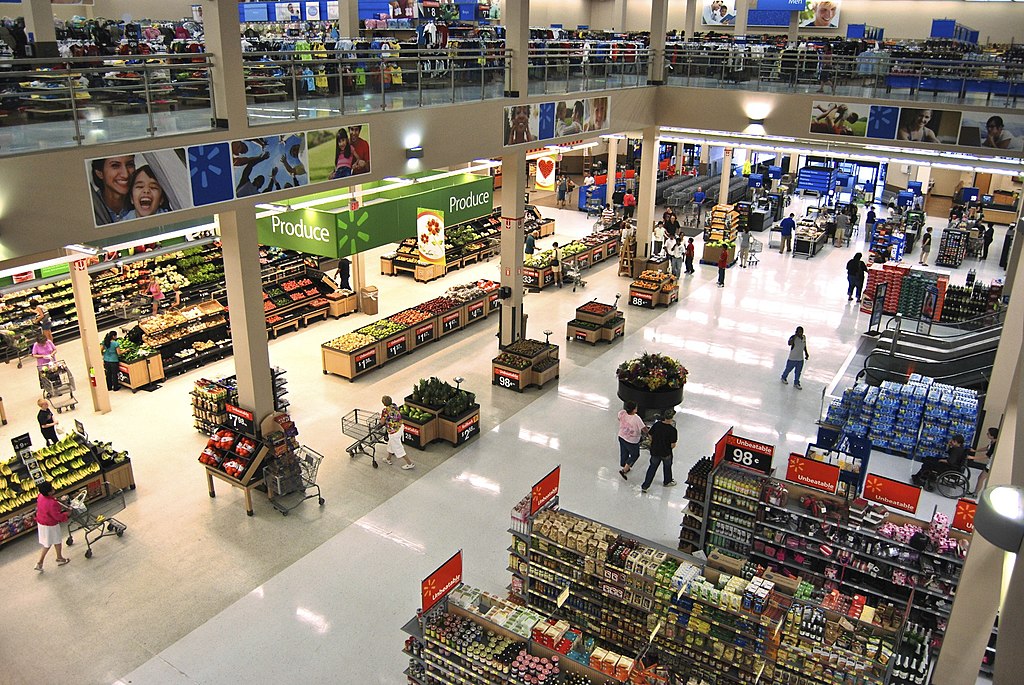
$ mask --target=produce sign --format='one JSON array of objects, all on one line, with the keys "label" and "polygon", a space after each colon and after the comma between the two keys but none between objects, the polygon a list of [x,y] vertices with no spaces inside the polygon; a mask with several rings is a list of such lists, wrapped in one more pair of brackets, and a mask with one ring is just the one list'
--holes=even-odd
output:
[{"label": "produce sign", "polygon": [[587,268],[590,263],[590,253],[580,253],[576,258],[577,265],[581,268]]},{"label": "produce sign", "polygon": [[467,315],[470,321],[472,321],[481,318],[485,315],[484,303],[482,300],[470,304],[467,308]]},{"label": "produce sign", "polygon": [[439,601],[462,582],[463,564],[462,550],[460,550],[421,582],[421,609],[424,614],[435,606]]},{"label": "produce sign", "polygon": [[540,281],[540,276],[538,270],[523,268],[523,281],[524,285],[533,286],[539,285]]},{"label": "produce sign", "polygon": [[472,416],[461,422],[456,427],[456,434],[457,438],[455,444],[457,446],[467,441],[480,432],[480,417],[478,412]]},{"label": "produce sign", "polygon": [[974,533],[974,521],[977,508],[977,502],[962,498],[958,500],[951,526],[952,528],[963,532],[970,533]]},{"label": "produce sign", "polygon": [[543,273],[542,281],[544,286],[551,285],[554,281],[554,271],[548,270]]},{"label": "produce sign", "polygon": [[119,384],[124,385],[128,385],[130,382],[130,378],[129,369],[128,365],[122,362],[118,364],[118,368],[117,377]]},{"label": "produce sign", "polygon": [[837,466],[810,459],[798,453],[791,453],[787,467],[786,480],[801,485],[835,495],[839,484],[841,469]]},{"label": "produce sign", "polygon": [[531,490],[531,508],[530,515],[533,516],[558,495],[560,480],[560,465],[557,466],[543,478],[534,485]]},{"label": "produce sign", "polygon": [[629,301],[631,305],[636,306],[654,308],[654,297],[653,293],[636,290],[631,289],[629,295]]},{"label": "produce sign", "polygon": [[415,331],[415,339],[416,345],[421,345],[434,339],[434,324],[432,323],[419,327]]},{"label": "produce sign", "polygon": [[377,351],[375,347],[355,356],[355,369],[357,373],[363,371],[367,370],[377,365]]},{"label": "produce sign", "polygon": [[226,404],[225,409],[227,416],[227,425],[238,432],[253,435],[255,434],[255,417],[253,412],[241,408],[230,404]]},{"label": "produce sign", "polygon": [[421,440],[421,430],[418,426],[408,423],[404,423],[404,427],[402,441],[414,447],[418,448],[422,447]]},{"label": "produce sign", "polygon": [[515,371],[511,371],[498,367],[493,367],[493,384],[519,391],[521,388],[521,374]]},{"label": "produce sign", "polygon": [[399,356],[407,351],[406,335],[402,334],[385,342],[386,359],[391,359]]},{"label": "produce sign", "polygon": [[494,292],[488,295],[489,311],[493,312],[501,308],[500,297],[500,293]]},{"label": "produce sign", "polygon": [[445,245],[445,224],[443,211],[430,209],[418,208],[417,213],[417,227],[418,247],[420,260],[429,264],[444,266],[446,258]]},{"label": "produce sign", "polygon": [[722,460],[741,467],[766,474],[770,474],[774,450],[774,446],[740,437],[732,433],[731,430],[725,435],[720,457],[718,448],[716,451],[716,464]]},{"label": "produce sign", "polygon": [[460,315],[459,311],[454,313],[444,316],[442,320],[442,330],[445,332],[456,330],[461,326]]},{"label": "produce sign", "polygon": [[868,499],[911,514],[916,513],[921,493],[920,488],[870,473],[865,478],[862,496]]}]

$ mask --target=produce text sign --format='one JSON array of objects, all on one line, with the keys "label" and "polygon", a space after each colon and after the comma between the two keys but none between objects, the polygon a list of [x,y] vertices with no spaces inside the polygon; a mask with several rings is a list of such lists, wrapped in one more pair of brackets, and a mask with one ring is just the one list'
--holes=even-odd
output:
[{"label": "produce text sign", "polygon": [[479,423],[480,417],[478,412],[466,419],[456,427],[457,438],[456,445],[460,445],[479,433],[480,429]]},{"label": "produce text sign", "polygon": [[806,458],[798,453],[791,453],[789,458],[786,476],[786,480],[801,485],[831,494],[836,493],[840,476],[840,467]]},{"label": "produce text sign", "polygon": [[863,490],[863,496],[868,499],[911,514],[916,513],[922,489],[874,474],[869,473],[866,477]]},{"label": "produce text sign", "polygon": [[531,491],[531,516],[535,514],[553,499],[557,496],[560,482],[560,464],[534,485]]},{"label": "produce text sign", "polygon": [[227,423],[229,427],[242,433],[253,435],[255,434],[255,417],[253,412],[238,407],[230,404],[226,404],[225,409],[227,416]]},{"label": "produce text sign", "polygon": [[961,498],[957,503],[951,526],[954,529],[969,533],[973,533],[974,529],[974,520],[977,507],[977,503],[967,499]]},{"label": "produce text sign", "polygon": [[421,582],[421,609],[425,613],[435,606],[440,600],[461,583],[463,570],[462,549]]}]

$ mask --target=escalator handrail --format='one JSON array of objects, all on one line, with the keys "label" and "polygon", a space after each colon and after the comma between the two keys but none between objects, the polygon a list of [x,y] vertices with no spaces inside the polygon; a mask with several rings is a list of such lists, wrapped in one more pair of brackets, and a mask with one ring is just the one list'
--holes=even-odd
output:
[{"label": "escalator handrail", "polygon": [[[1005,320],[1007,308],[1003,307],[978,317],[955,323],[938,324],[944,326],[954,328],[962,328],[961,332],[944,335],[939,333],[929,334],[937,338],[953,338],[966,333],[976,333],[991,328],[1002,326]],[[893,314],[884,327],[883,332],[895,329],[894,324],[897,317]],[[903,316],[903,321],[916,324],[921,318]],[[986,321],[990,322],[977,328],[966,328],[969,324]]]}]

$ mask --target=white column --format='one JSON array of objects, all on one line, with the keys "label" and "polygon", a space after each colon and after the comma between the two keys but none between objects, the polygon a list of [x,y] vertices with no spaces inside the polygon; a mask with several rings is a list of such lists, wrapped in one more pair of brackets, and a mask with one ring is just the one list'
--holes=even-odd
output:
[{"label": "white column", "polygon": [[94,411],[105,414],[112,411],[106,386],[100,338],[98,332],[92,295],[90,278],[86,268],[85,255],[81,255],[82,259],[71,264],[70,275],[80,337],[87,369],[90,370],[89,388],[91,395]]},{"label": "white column", "polygon": [[790,21],[787,34],[787,37],[790,42],[794,42],[798,40],[799,30],[799,12],[795,11],[790,12]]},{"label": "white column", "polygon": [[340,3],[339,14],[339,34],[343,37],[356,38],[359,34],[358,1],[346,2],[344,1]]},{"label": "white column", "polygon": [[636,210],[637,224],[636,239],[638,248],[638,252],[646,250],[651,241],[651,233],[653,228],[657,177],[658,143],[658,127],[652,126],[643,129],[639,191]]},{"label": "white column", "polygon": [[665,73],[665,52],[667,24],[668,0],[652,0],[652,7],[650,31],[650,48],[653,61],[651,65],[648,83],[650,85],[660,85],[664,83]]},{"label": "white column", "polygon": [[242,65],[242,59],[237,2],[216,2],[213,8],[204,11],[204,32],[207,49],[214,55],[213,82],[214,117],[218,120],[221,128],[231,128],[234,137],[245,137],[239,134],[248,128],[246,99]]},{"label": "white column", "polygon": [[528,96],[528,74],[529,20],[530,9],[529,0],[504,0],[504,18],[503,22],[506,28],[506,47],[512,51],[509,80],[506,86],[505,96],[515,98]]},{"label": "white column", "polygon": [[749,6],[749,0],[736,0],[736,11],[735,30],[734,37],[745,36],[747,32],[747,17]]},{"label": "white column", "polygon": [[58,57],[53,11],[50,0],[29,0],[21,3],[21,11],[24,15],[26,32],[31,36],[30,42],[34,42],[35,50],[35,57],[39,58],[48,57]]},{"label": "white column", "polygon": [[612,198],[615,191],[615,185],[617,165],[617,150],[618,138],[607,138],[607,158],[608,172],[606,180],[606,203],[612,205]]},{"label": "white column", "polygon": [[609,29],[613,31],[626,31],[627,7],[627,0],[614,0],[613,13],[613,24]]},{"label": "white column", "polygon": [[685,165],[685,157],[684,144],[680,142],[675,143],[676,149],[676,173],[677,175],[681,174]]},{"label": "white column", "polygon": [[710,152],[711,146],[706,140],[700,144],[699,162],[698,175],[705,175],[709,172],[710,156]]},{"label": "white column", "polygon": [[727,204],[729,193],[729,182],[731,179],[731,165],[733,154],[733,148],[725,148],[722,161],[722,168],[718,204]]},{"label": "white column", "polygon": [[500,285],[511,290],[511,296],[502,300],[500,345],[505,346],[523,337],[522,322],[524,291],[523,281],[524,239],[523,226],[525,214],[525,193],[527,181],[525,150],[521,147],[502,155],[501,215],[502,219],[500,250]]},{"label": "white column", "polygon": [[265,317],[262,300],[261,269],[259,259],[255,210],[252,206],[215,215],[221,236],[224,267],[239,403],[242,408],[253,411],[258,424],[274,410],[274,403]]},{"label": "white column", "polygon": [[697,7],[700,0],[686,0],[686,4],[684,30],[684,35],[687,40],[691,40],[696,32],[697,18]]}]

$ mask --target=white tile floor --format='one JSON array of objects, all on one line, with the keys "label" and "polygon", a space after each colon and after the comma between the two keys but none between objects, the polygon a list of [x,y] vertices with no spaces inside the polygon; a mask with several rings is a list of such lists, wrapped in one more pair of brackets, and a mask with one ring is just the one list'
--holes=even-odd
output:
[{"label": "white tile floor", "polygon": [[[245,517],[239,492],[222,487],[216,500],[208,499],[197,455],[206,439],[191,431],[187,394],[195,377],[231,374],[230,360],[169,381],[156,392],[113,395],[114,412],[100,417],[84,401],[74,413],[96,435],[132,452],[139,489],[129,496],[125,538],[102,540],[88,562],[76,545],[70,565],[36,574],[30,569],[38,547],[28,538],[0,550],[0,574],[4,588],[4,639],[0,641],[0,683],[45,682],[124,683],[326,682],[404,684],[401,625],[416,611],[419,581],[458,548],[465,550],[465,580],[496,592],[508,583],[505,531],[511,507],[555,464],[562,464],[562,506],[674,547],[685,488],[639,490],[640,472],[625,483],[617,474],[615,366],[644,349],[672,354],[691,371],[677,425],[681,434],[675,465],[678,481],[730,425],[739,434],[774,444],[781,458],[814,438],[822,391],[839,369],[867,321],[846,299],[844,263],[857,248],[829,249],[810,261],[767,252],[756,269],[730,268],[725,289],[716,289],[714,268],[702,267],[684,282],[679,305],[651,312],[626,306],[627,336],[610,347],[564,343],[560,381],[542,391],[532,389],[520,395],[491,386],[488,359],[495,354],[494,318],[351,383],[320,374],[318,344],[359,325],[363,315],[325,322],[271,343],[271,361],[287,369],[301,441],[328,455],[319,476],[328,503],[321,510],[308,502],[286,519],[258,500],[255,518]],[[346,456],[339,418],[353,407],[376,408],[381,393],[402,394],[422,375],[464,376],[483,407],[483,435],[457,452],[437,445],[411,455],[420,467],[410,473]],[[587,289],[547,291],[526,298],[532,335],[549,328],[556,343],[577,305],[591,298],[609,302],[628,287],[611,261],[586,273]],[[496,274],[496,260],[428,284],[376,276],[370,281],[381,289],[382,315],[426,299],[449,285]],[[0,367],[9,424],[0,430],[2,442],[27,430],[38,437],[34,422],[35,370]],[[778,383],[788,337],[797,324],[807,329],[810,354],[802,391]],[[552,210],[560,241],[588,232],[592,223],[580,212]],[[907,478],[913,466],[894,458],[875,463],[885,473]],[[77,343],[63,349],[81,383],[85,377]],[[36,643],[44,638],[61,657],[40,659]],[[980,274],[997,275],[992,260]]]}]

